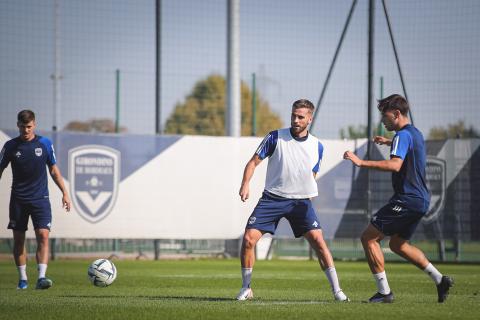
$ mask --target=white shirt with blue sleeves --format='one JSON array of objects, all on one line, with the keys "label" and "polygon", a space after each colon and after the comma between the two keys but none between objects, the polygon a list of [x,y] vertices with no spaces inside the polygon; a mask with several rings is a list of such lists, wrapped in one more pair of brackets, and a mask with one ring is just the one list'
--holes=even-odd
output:
[{"label": "white shirt with blue sleeves", "polygon": [[260,159],[264,159],[269,156],[266,179],[265,190],[268,192],[281,197],[293,199],[302,199],[314,197],[318,195],[318,188],[314,177],[319,171],[323,153],[323,146],[317,138],[309,133],[305,138],[297,139],[291,135],[290,128],[286,128],[270,132],[263,140],[256,152]]}]

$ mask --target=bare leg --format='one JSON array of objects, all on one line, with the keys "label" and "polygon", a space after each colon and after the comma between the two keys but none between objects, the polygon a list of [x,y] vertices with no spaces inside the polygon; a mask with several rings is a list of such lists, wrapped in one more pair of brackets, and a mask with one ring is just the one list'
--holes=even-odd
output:
[{"label": "bare leg", "polygon": [[253,268],[255,261],[255,248],[256,244],[263,234],[262,232],[256,229],[246,229],[243,238],[241,252],[242,279],[242,288],[238,294],[236,299],[241,301],[251,299],[253,298],[253,292],[250,287]]},{"label": "bare leg", "polygon": [[402,238],[397,235],[391,237],[389,244],[391,250],[404,258],[422,270],[426,268],[429,263],[428,259],[427,259],[422,251],[416,247],[412,245],[406,240]]},{"label": "bare leg", "polygon": [[324,240],[322,230],[319,229],[315,230],[311,230],[304,234],[304,236],[307,240],[316,253],[320,266],[324,271],[328,281],[331,287],[335,300],[340,301],[349,301],[348,297],[344,294],[340,286],[336,270],[334,266],[333,259],[331,253]]},{"label": "bare leg", "polygon": [[376,283],[378,293],[369,299],[369,302],[382,302],[389,303],[393,301],[393,294],[389,286],[385,271],[384,256],[379,243],[384,237],[384,234],[377,229],[371,224],[369,224],[362,234],[361,239],[362,243],[369,266]]},{"label": "bare leg", "polygon": [[448,276],[443,276],[429,261],[421,250],[411,244],[406,240],[396,235],[392,236],[389,244],[392,251],[401,256],[416,266],[427,274],[434,282],[437,288],[438,298],[438,302],[441,303],[445,301],[449,294],[449,289],[453,286],[454,282],[452,278]]},{"label": "bare leg", "polygon": [[379,243],[384,237],[383,233],[382,233],[372,225],[370,223],[361,235],[361,240],[364,250],[371,272],[375,274],[385,271],[384,264],[384,256]]},{"label": "bare leg", "polygon": [[37,247],[36,256],[37,264],[48,264],[49,254],[49,230],[47,229],[35,229],[35,231],[37,242]]},{"label": "bare leg", "polygon": [[14,259],[17,266],[26,265],[27,259],[27,252],[25,246],[25,231],[23,231],[13,230],[14,245],[13,252]]},{"label": "bare leg", "polygon": [[333,259],[331,253],[326,244],[324,240],[322,230],[318,229],[314,230],[311,230],[304,234],[304,236],[307,240],[317,255],[318,260],[322,270],[326,270],[326,269],[334,266]]},{"label": "bare leg", "polygon": [[256,244],[263,234],[262,232],[256,229],[246,229],[244,235],[242,243],[241,252],[241,264],[242,268],[253,268],[255,261],[255,248]]}]

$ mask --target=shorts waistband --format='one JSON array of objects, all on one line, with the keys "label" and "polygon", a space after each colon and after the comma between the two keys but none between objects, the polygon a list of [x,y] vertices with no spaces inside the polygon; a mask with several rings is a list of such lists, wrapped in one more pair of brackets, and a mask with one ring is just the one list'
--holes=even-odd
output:
[{"label": "shorts waistband", "polygon": [[264,190],[263,193],[268,196],[275,199],[284,200],[310,200],[310,198],[288,198],[277,195],[270,192],[266,190]]}]

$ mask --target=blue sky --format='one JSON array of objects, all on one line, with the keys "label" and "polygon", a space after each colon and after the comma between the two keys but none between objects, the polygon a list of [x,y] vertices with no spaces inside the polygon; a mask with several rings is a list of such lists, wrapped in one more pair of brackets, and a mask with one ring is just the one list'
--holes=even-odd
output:
[{"label": "blue sky", "polygon": [[[60,128],[73,120],[86,120],[96,117],[113,118],[115,113],[115,69],[121,69],[121,125],[126,126],[131,133],[154,133],[155,98],[155,21],[153,0],[59,0],[61,11],[61,62],[62,66]],[[480,67],[477,60],[480,55],[480,37],[476,34],[479,29],[480,2],[473,0],[448,1],[444,0],[407,1],[387,1],[416,126],[426,134],[431,127],[463,120],[480,130],[476,103],[479,99]],[[241,78],[250,84],[252,72],[256,73],[259,92],[288,126],[291,102],[301,97],[317,101],[352,1],[280,0],[241,0]],[[0,128],[14,128],[16,111],[25,106],[37,111],[39,128],[48,130],[53,122],[53,85],[50,77],[54,69],[54,40],[53,0],[0,0]],[[165,120],[174,109],[175,103],[183,101],[195,82],[213,73],[226,74],[226,0],[163,0],[162,31],[162,115]],[[367,54],[367,0],[359,0],[320,112],[315,134],[324,138],[336,138],[340,129],[351,124],[366,124]],[[375,96],[379,98],[379,77],[384,76],[385,95],[402,91],[380,1],[376,2],[375,69]]]}]

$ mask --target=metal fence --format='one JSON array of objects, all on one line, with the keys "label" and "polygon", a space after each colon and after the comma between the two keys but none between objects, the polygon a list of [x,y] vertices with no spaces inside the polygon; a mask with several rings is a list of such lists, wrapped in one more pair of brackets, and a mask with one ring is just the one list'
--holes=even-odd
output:
[{"label": "metal fence", "polygon": [[[97,257],[112,257],[124,259],[162,259],[223,258],[234,258],[238,257],[240,246],[240,239],[224,240],[176,240],[172,239],[150,240],[94,239],[90,240],[80,239],[51,239],[51,258],[56,259],[91,259]],[[480,263],[480,241],[468,241],[461,244],[460,250],[455,250],[455,243],[451,241],[446,241],[445,245],[447,249],[444,253],[438,241],[427,240],[419,241],[415,240],[411,243],[420,248],[431,261]],[[272,243],[269,259],[312,259],[316,258],[308,243],[305,239],[296,239],[276,238]],[[334,259],[346,261],[365,260],[364,254],[360,239],[342,239],[328,240],[327,243],[332,253]],[[9,257],[12,250],[13,241],[9,239],[0,239],[0,256]],[[382,241],[381,246],[387,261],[404,261],[401,257],[391,252],[386,241]],[[36,248],[36,243],[34,239],[27,239],[26,244],[27,251],[33,258]]]}]

